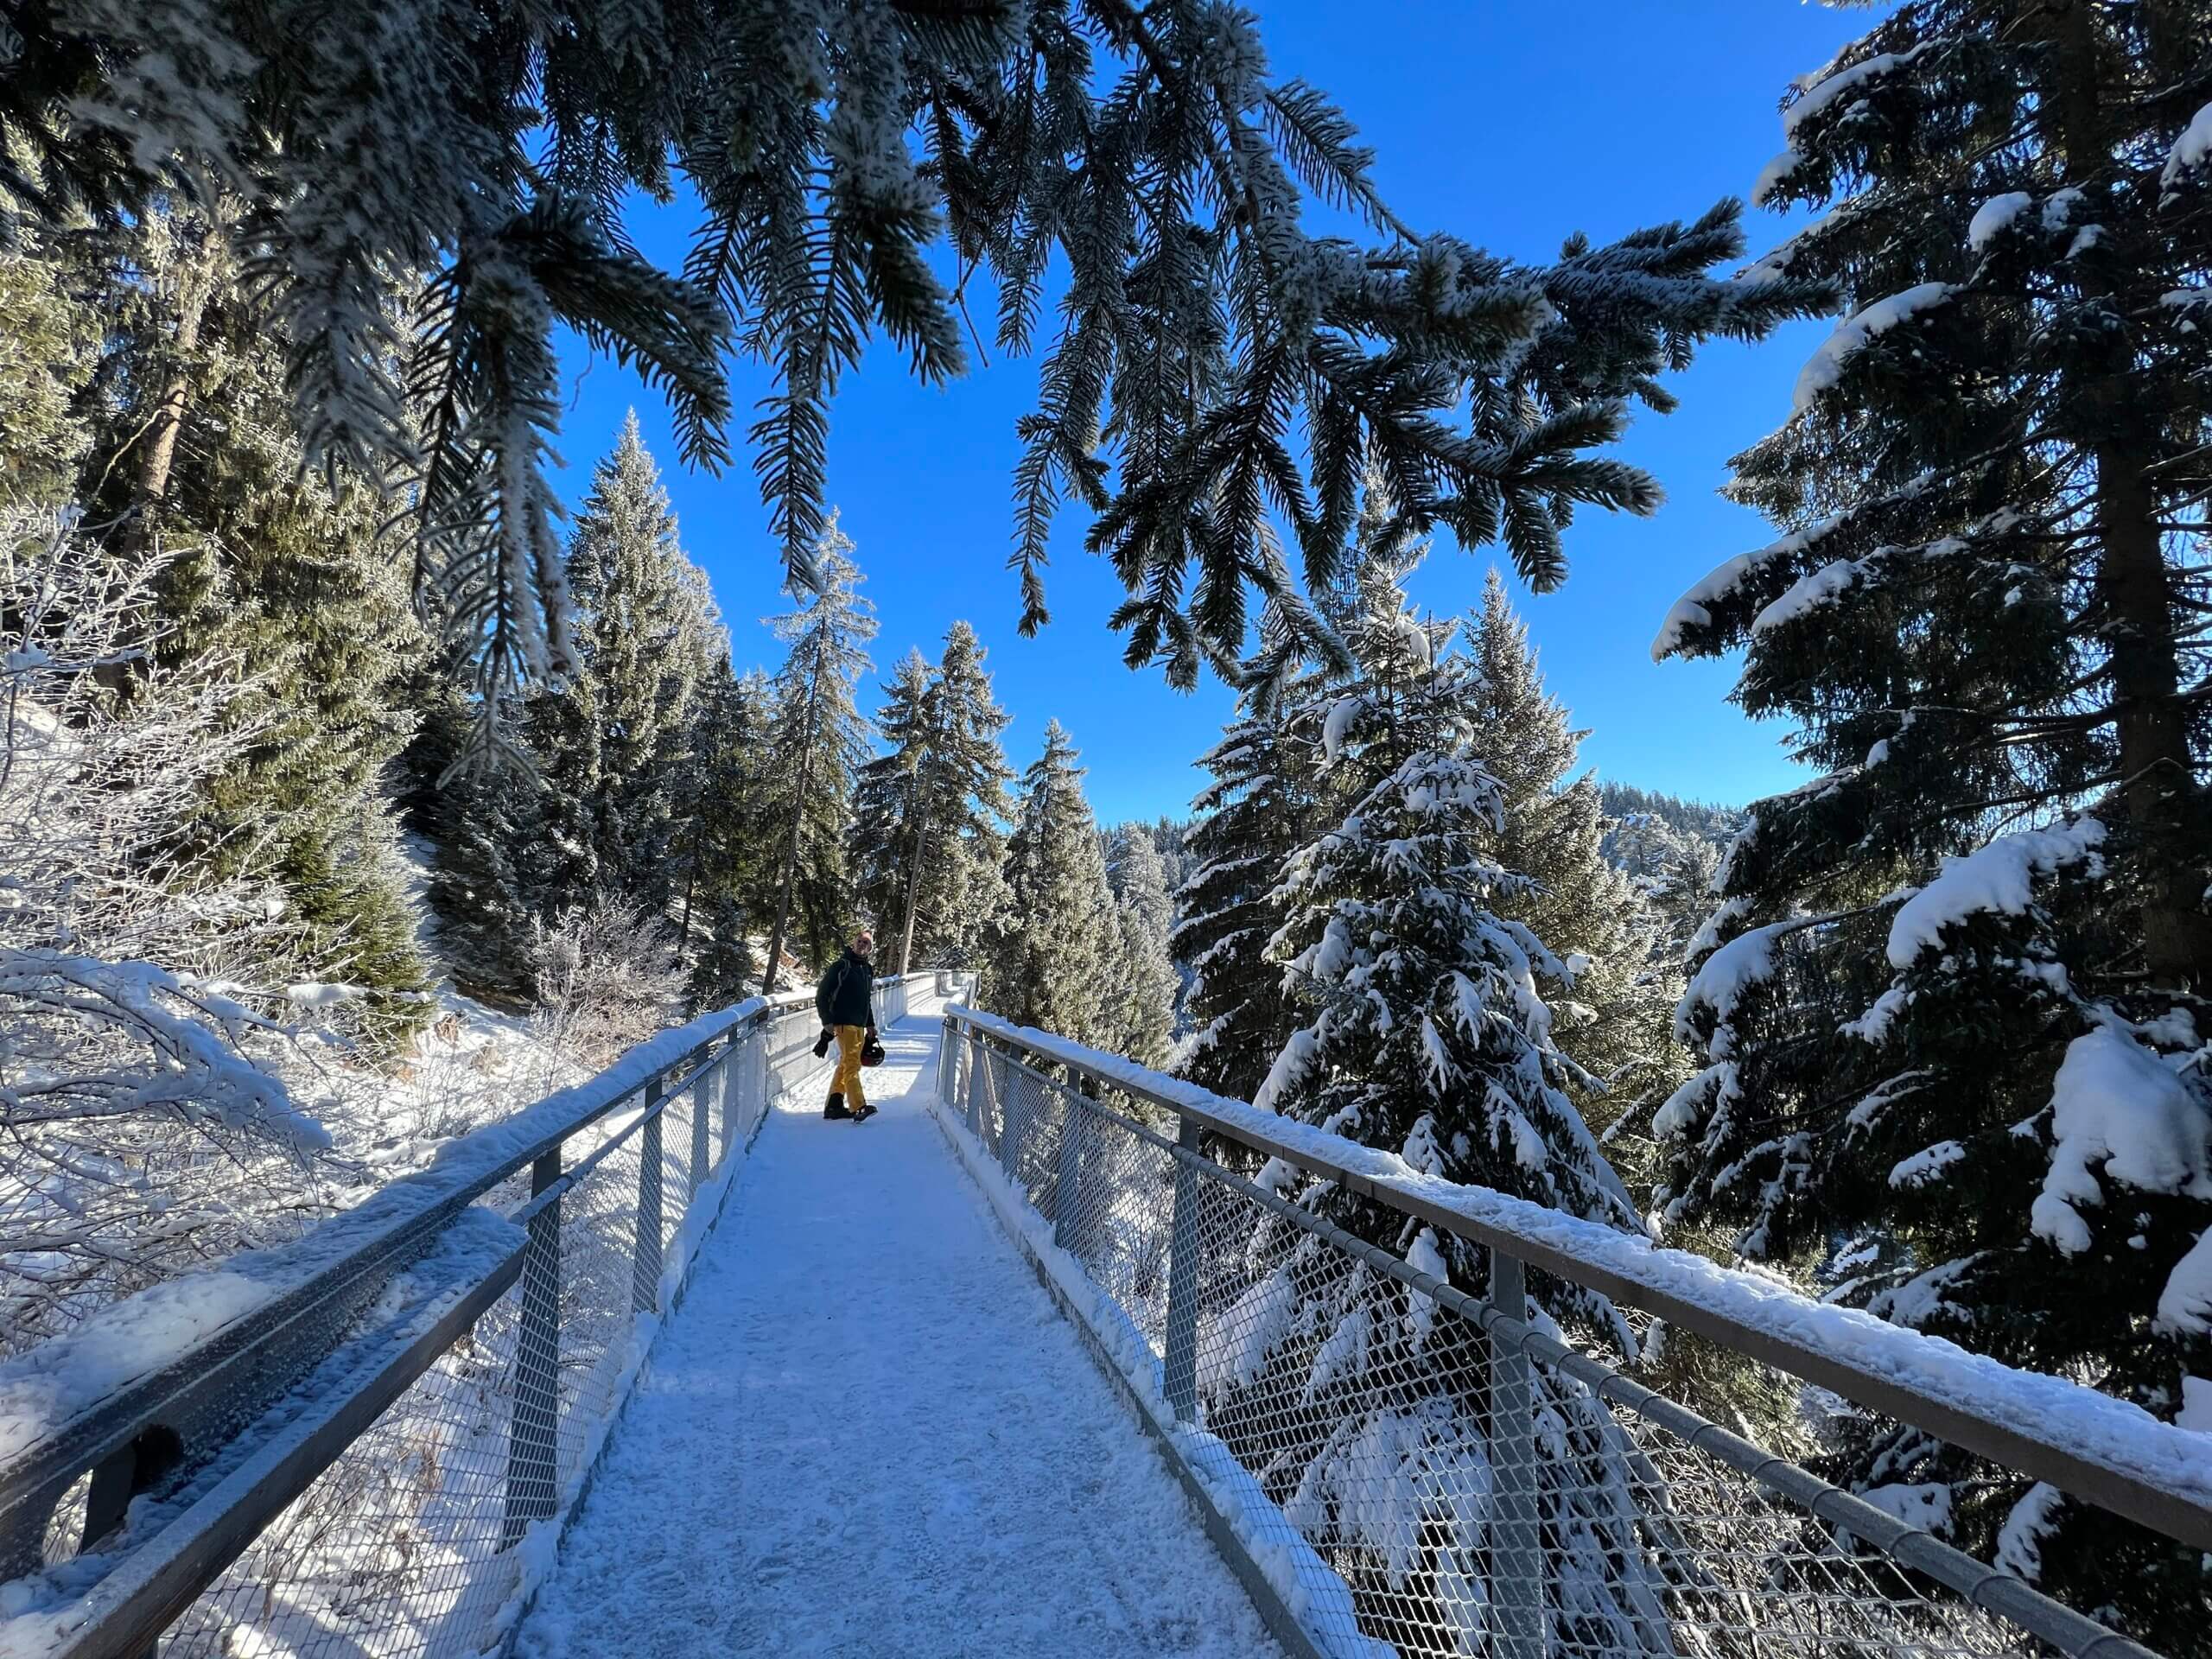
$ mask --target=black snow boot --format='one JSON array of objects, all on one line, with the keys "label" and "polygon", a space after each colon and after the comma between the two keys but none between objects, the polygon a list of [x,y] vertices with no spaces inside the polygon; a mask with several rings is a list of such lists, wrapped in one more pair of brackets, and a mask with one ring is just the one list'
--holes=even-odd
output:
[{"label": "black snow boot", "polygon": [[823,1115],[825,1119],[835,1120],[846,1119],[853,1116],[846,1108],[842,1092],[832,1092],[828,1096]]},{"label": "black snow boot", "polygon": [[874,1104],[864,1102],[859,1109],[850,1115],[855,1122],[863,1122],[877,1114],[878,1109]]}]

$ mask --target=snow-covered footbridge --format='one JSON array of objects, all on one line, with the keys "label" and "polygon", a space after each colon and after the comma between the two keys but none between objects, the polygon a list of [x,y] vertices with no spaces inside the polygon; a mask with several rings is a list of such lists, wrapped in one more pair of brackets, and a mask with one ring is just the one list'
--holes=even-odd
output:
[{"label": "snow-covered footbridge", "polygon": [[[2212,1440],[2063,1381],[2012,1371],[1905,1331],[1497,1194],[1422,1179],[1398,1160],[968,1009],[952,975],[891,981],[877,1119],[825,1122],[805,1000],[749,1004],[655,1038],[601,1076],[465,1141],[293,1245],[163,1285],[0,1370],[0,1656],[338,1656],[1121,1655],[1846,1656],[2057,1652],[2101,1659],[2147,1651],[2033,1586],[2038,1529],[2074,1504],[2212,1550]],[[1948,1544],[1950,1486],[1907,1478],[1847,1494],[1787,1458],[1817,1445],[1814,1409],[1926,1449],[1945,1442],[1985,1459],[2020,1491],[1994,1564]],[[1750,1370],[1801,1405],[1767,1448],[1706,1420]],[[1586,1288],[1598,1335],[1563,1336],[1524,1294],[1529,1273]],[[1321,1182],[1359,1197],[1387,1249],[1341,1231],[1298,1200]],[[1437,1276],[1454,1238],[1488,1264],[1480,1296]]]}]

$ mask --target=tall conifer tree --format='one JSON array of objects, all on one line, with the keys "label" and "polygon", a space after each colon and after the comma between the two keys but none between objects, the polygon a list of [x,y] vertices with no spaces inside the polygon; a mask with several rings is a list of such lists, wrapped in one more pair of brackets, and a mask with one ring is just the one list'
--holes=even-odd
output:
[{"label": "tall conifer tree", "polygon": [[760,981],[760,964],[751,940],[765,926],[773,888],[773,830],[766,780],[772,701],[766,679],[758,672],[735,677],[725,658],[709,674],[696,699],[690,760],[676,794],[678,824],[672,852],[679,955],[688,965],[691,1001],[699,1007],[722,1007],[741,999]]},{"label": "tall conifer tree", "polygon": [[1683,1076],[1672,1033],[1673,986],[1651,970],[1656,925],[1629,878],[1607,861],[1598,785],[1591,775],[1573,776],[1580,738],[1566,709],[1548,693],[1524,623],[1514,613],[1503,577],[1493,567],[1468,631],[1468,652],[1474,677],[1467,753],[1498,782],[1502,810],[1499,828],[1485,849],[1501,866],[1531,878],[1532,887],[1496,900],[1497,913],[1529,928],[1575,969],[1559,1006],[1559,1041],[1591,1080],[1570,1089],[1591,1121],[1608,1125],[1639,1099],[1664,1097]]},{"label": "tall conifer tree", "polygon": [[[1708,1065],[1661,1116],[1675,1144],[1671,1213],[1732,1223],[1747,1253],[1817,1266],[1841,1246],[1856,1263],[1838,1297],[2019,1365],[2078,1377],[2170,1417],[2212,1380],[2212,1100],[2202,1046],[2212,1024],[2212,827],[2203,503],[2212,468],[2211,14],[2200,5],[1923,0],[1903,7],[1789,97],[1764,199],[1830,208],[1743,280],[1815,278],[1840,289],[1847,318],[1804,368],[1788,424],[1737,459],[1732,491],[1787,533],[1717,568],[1673,609],[1654,654],[1746,652],[1736,698],[1749,713],[1788,717],[1816,781],[1754,806],[1718,878],[1721,897],[1681,1013]],[[2107,1608],[2156,1646],[2201,1643],[2212,1557],[2170,1544],[1925,1436],[1869,1420],[1848,1425],[1840,1469],[1881,1500],[1930,1492],[1942,1532],[2084,1606]]]},{"label": "tall conifer tree", "polygon": [[943,965],[973,966],[985,931],[1002,902],[1007,788],[1014,775],[1004,752],[1001,736],[1011,717],[995,702],[983,645],[967,620],[957,620],[949,628],[936,671],[937,734],[926,794],[950,856],[943,861],[925,861],[915,909],[918,930],[913,960]]},{"label": "tall conifer tree", "polygon": [[877,726],[893,749],[862,768],[855,804],[855,860],[865,911],[876,919],[887,963],[897,968],[959,960],[957,947],[974,943],[976,906],[991,884],[976,880],[984,867],[1002,856],[1004,785],[1011,777],[998,736],[1009,719],[993,702],[982,649],[969,624],[960,620],[949,630],[940,662],[933,667],[913,651],[890,686]]},{"label": "tall conifer tree", "polygon": [[578,608],[576,671],[569,685],[533,697],[530,730],[546,794],[547,865],[539,903],[549,913],[600,896],[618,897],[658,913],[674,903],[671,857],[682,777],[694,764],[695,704],[701,682],[728,652],[703,575],[683,553],[664,488],[632,410],[613,450],[599,465],[568,552],[568,585]]},{"label": "tall conifer tree", "polygon": [[185,214],[153,213],[127,241],[129,276],[110,271],[117,304],[105,376],[118,392],[96,446],[114,461],[88,508],[175,552],[162,584],[164,658],[181,662],[215,650],[233,663],[241,684],[226,715],[264,728],[237,764],[207,781],[194,853],[217,873],[248,859],[276,879],[299,926],[300,976],[364,987],[396,1026],[411,1024],[416,1004],[384,994],[417,992],[427,982],[402,887],[383,773],[415,728],[407,683],[427,645],[378,530],[386,509],[342,467],[329,478],[305,469],[283,378],[284,346],[227,260],[218,230]]},{"label": "tall conifer tree", "polygon": [[[1473,756],[1472,739],[1491,712],[1484,677],[1451,643],[1452,629],[1380,602],[1395,583],[1372,581],[1353,641],[1361,669],[1331,706],[1323,734],[1342,816],[1287,861],[1281,887],[1287,918],[1271,944],[1302,1018],[1277,1058],[1255,1103],[1402,1157],[1420,1173],[1510,1193],[1636,1235],[1643,1224],[1571,1097],[1585,1078],[1555,1039],[1550,995],[1568,988],[1576,973],[1515,912],[1536,908],[1540,883],[1496,857],[1511,792]],[[1462,1395],[1423,1360],[1434,1310],[1384,1278],[1300,1274],[1295,1235],[1268,1219],[1243,1255],[1253,1281],[1224,1323],[1251,1328],[1236,1352],[1211,1359],[1202,1332],[1199,1382],[1210,1394],[1209,1425],[1268,1470],[1271,1489],[1308,1533],[1332,1539],[1332,1559],[1376,1627],[1422,1650],[1474,1651],[1488,1625],[1481,1584],[1494,1528],[1481,1390]],[[1559,1427],[1534,1479],[1545,1546],[1547,1646],[1612,1654],[1672,1653],[1669,1631],[1649,1611],[1665,1592],[1665,1554],[1638,1540],[1637,1451],[1595,1396],[1566,1379],[1540,1373],[1541,1411]],[[1478,1294],[1487,1283],[1487,1254],[1333,1184],[1271,1166],[1287,1197],[1366,1240]],[[1529,1307],[1627,1358],[1637,1351],[1627,1324],[1603,1295],[1560,1281],[1538,1281]],[[1283,1431],[1285,1396],[1314,1408]],[[1410,1505],[1426,1516],[1413,1537],[1398,1519]]]},{"label": "tall conifer tree", "polygon": [[[919,650],[911,648],[884,689],[885,697],[875,715],[875,730],[889,749],[860,767],[854,797],[851,859],[860,907],[882,939],[884,962],[904,970],[913,925],[916,893],[930,853],[931,804],[925,800],[938,715],[931,671]],[[934,849],[942,860],[944,846]]]},{"label": "tall conifer tree", "polygon": [[1176,897],[1180,914],[1171,933],[1171,957],[1190,980],[1184,1003],[1189,1030],[1178,1046],[1175,1065],[1179,1073],[1232,1098],[1250,1099],[1298,1021],[1296,1007],[1283,991],[1281,968],[1268,957],[1266,947],[1285,918],[1278,886],[1283,864],[1315,826],[1319,734],[1296,710],[1255,711],[1247,698],[1242,715],[1199,763],[1215,774],[1192,803],[1198,817],[1188,838],[1196,867]]},{"label": "tall conifer tree", "polygon": [[1119,1051],[1148,1066],[1161,1065],[1168,1055],[1179,982],[1168,949],[1173,908],[1166,889],[1164,867],[1148,832],[1143,825],[1125,824],[1106,839],[1109,880],[1117,907],[1116,995],[1118,1003]]},{"label": "tall conifer tree", "polygon": [[1083,791],[1077,751],[1057,720],[1047,723],[1043,753],[1025,772],[1006,862],[1007,906],[988,948],[985,993],[989,1007],[1011,1020],[1082,1042],[1110,1047],[1120,1034],[1114,991],[1120,935],[1096,824]]},{"label": "tall conifer tree", "polygon": [[868,757],[868,725],[855,702],[857,683],[870,665],[864,646],[876,632],[873,605],[857,592],[861,577],[834,512],[814,552],[821,585],[801,594],[798,608],[772,620],[771,626],[790,650],[772,683],[775,713],[767,739],[770,760],[765,804],[777,843],[776,890],[762,982],[764,994],[776,989],[780,956],[789,942],[804,938],[805,956],[819,957],[833,948],[838,934],[852,919],[845,851],[855,774]]}]

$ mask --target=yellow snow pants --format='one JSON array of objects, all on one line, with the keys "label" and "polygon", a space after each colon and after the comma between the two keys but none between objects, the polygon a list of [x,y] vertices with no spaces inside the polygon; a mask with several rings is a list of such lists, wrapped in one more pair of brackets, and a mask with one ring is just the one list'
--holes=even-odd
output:
[{"label": "yellow snow pants", "polygon": [[843,1096],[847,1109],[856,1115],[865,1104],[861,1058],[867,1028],[859,1026],[840,1025],[834,1028],[839,1058],[832,1088]]}]

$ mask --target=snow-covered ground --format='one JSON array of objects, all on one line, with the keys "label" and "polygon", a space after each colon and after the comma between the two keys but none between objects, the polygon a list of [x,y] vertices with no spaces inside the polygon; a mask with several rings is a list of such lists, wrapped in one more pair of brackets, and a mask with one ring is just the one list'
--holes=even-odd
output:
[{"label": "snow-covered ground", "polygon": [[811,1090],[771,1121],[696,1269],[687,1301],[667,1329],[518,1644],[522,1659],[677,1659],[755,1651],[809,1656],[1153,1655],[1204,1659],[1279,1652],[1203,1532],[1187,1499],[959,1171],[926,1109],[935,1074],[936,1024],[918,1019],[885,1033],[890,1059],[868,1077],[882,1115],[864,1126],[823,1121]]}]

